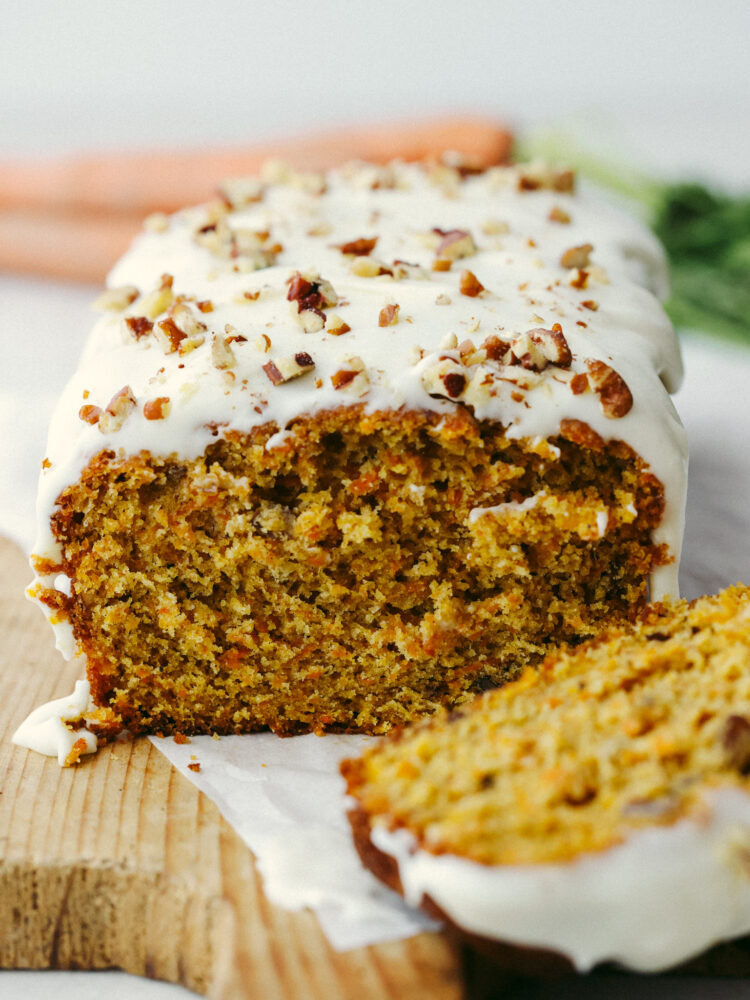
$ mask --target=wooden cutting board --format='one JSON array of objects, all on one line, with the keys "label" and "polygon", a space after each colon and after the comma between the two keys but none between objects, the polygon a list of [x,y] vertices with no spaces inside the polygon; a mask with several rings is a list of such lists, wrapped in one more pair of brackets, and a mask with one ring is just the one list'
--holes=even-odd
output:
[{"label": "wooden cutting board", "polygon": [[146,738],[106,747],[74,768],[60,769],[56,761],[11,745],[10,738],[16,727],[36,705],[72,692],[78,669],[55,652],[51,632],[38,609],[22,596],[31,573],[19,549],[0,538],[0,968],[121,969],[139,975],[176,982],[216,1000],[351,1000],[459,1000],[470,993],[459,953],[440,934],[423,934],[412,939],[339,953],[333,951],[311,912],[289,913],[265,900],[251,853],[206,797],[181,776]]}]

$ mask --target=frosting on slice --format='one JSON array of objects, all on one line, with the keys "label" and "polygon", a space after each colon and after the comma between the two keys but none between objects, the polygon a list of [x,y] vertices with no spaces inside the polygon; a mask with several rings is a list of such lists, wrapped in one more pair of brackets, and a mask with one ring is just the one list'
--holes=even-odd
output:
[{"label": "frosting on slice", "polygon": [[82,722],[84,713],[94,707],[90,701],[90,686],[88,681],[80,680],[75,683],[74,692],[70,695],[53,700],[38,707],[23,721],[13,735],[12,743],[48,756],[56,756],[61,767],[76,763],[81,755],[94,753],[98,746],[97,736],[84,728],[71,728],[67,723]]},{"label": "frosting on slice", "polygon": [[657,972],[684,961],[716,943],[750,933],[750,872],[747,861],[750,844],[750,796],[737,788],[725,788],[707,793],[696,812],[671,826],[656,826],[633,833],[623,844],[564,863],[488,866],[447,854],[435,855],[419,849],[409,831],[373,827],[371,840],[378,849],[396,859],[406,900],[416,906],[428,895],[454,923],[472,933],[518,945],[556,951],[568,957],[578,971],[585,972],[602,962],[612,961],[642,972]]}]

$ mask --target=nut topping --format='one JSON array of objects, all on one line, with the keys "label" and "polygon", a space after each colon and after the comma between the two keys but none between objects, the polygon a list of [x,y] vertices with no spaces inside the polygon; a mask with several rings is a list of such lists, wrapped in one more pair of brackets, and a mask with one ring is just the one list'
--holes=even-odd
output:
[{"label": "nut topping", "polygon": [[360,238],[337,245],[335,248],[340,250],[342,254],[354,256],[366,256],[370,254],[377,244],[378,238]]},{"label": "nut topping", "polygon": [[144,417],[148,420],[155,420],[164,419],[168,416],[171,406],[169,397],[158,397],[144,403],[143,409]]},{"label": "nut topping", "polygon": [[550,211],[548,217],[549,220],[560,224],[568,224],[571,222],[571,218],[570,214],[559,206],[555,205]]},{"label": "nut topping", "polygon": [[469,270],[463,270],[460,275],[459,282],[459,289],[461,294],[470,297],[476,297],[486,290],[473,272]]},{"label": "nut topping", "polygon": [[533,329],[514,338],[511,344],[512,354],[523,367],[532,371],[541,372],[550,364],[563,368],[569,367],[572,357],[569,347],[559,324],[554,324],[552,329],[539,328]]},{"label": "nut topping", "polygon": [[313,369],[315,365],[311,356],[305,352],[299,352],[294,355],[275,359],[262,366],[263,370],[273,385],[279,385],[305,374]]},{"label": "nut topping", "polygon": [[575,175],[573,171],[568,169],[557,169],[543,163],[531,163],[524,166],[519,176],[518,185],[519,190],[524,192],[545,189],[555,190],[561,193],[572,193],[575,185]]},{"label": "nut topping", "polygon": [[382,327],[397,325],[399,318],[399,304],[388,304],[380,310],[379,317],[379,326]]},{"label": "nut topping", "polygon": [[[221,370],[226,370],[232,368],[236,365],[236,358],[232,349],[228,341],[228,337],[215,334],[212,339],[211,350],[212,363],[217,368]],[[234,328],[227,324],[229,331],[230,336]]]},{"label": "nut topping", "polygon": [[97,406],[89,404],[84,404],[79,410],[79,418],[88,423],[93,425],[98,423],[102,413],[102,409]]},{"label": "nut topping", "polygon": [[477,251],[477,247],[470,232],[463,230],[450,230],[446,231],[436,227],[434,231],[441,239],[436,249],[437,258],[447,261],[453,261],[474,255]]},{"label": "nut topping", "polygon": [[322,316],[322,310],[328,307],[335,306],[338,302],[338,297],[330,282],[323,279],[318,275],[304,275],[297,270],[288,281],[287,301],[297,303],[298,314],[304,311],[318,311]]},{"label": "nut topping", "polygon": [[587,267],[590,262],[590,255],[594,248],[592,244],[588,243],[577,246],[571,247],[562,254],[560,259],[560,263],[564,268],[569,269],[577,268],[581,269]]},{"label": "nut topping", "polygon": [[125,386],[114,395],[99,418],[98,427],[102,433],[114,432],[119,430],[130,413],[136,406],[136,400],[130,386]]},{"label": "nut topping", "polygon": [[92,303],[92,307],[99,311],[111,311],[120,312],[137,299],[139,295],[139,291],[134,285],[127,285],[116,288],[107,289],[100,294]]},{"label": "nut topping", "polygon": [[124,322],[126,330],[137,340],[149,334],[153,328],[153,322],[144,316],[134,316],[132,317],[125,317]]},{"label": "nut topping", "polygon": [[218,189],[218,194],[230,209],[238,209],[262,200],[264,191],[263,183],[255,177],[224,178]]},{"label": "nut topping", "polygon": [[335,390],[345,390],[350,393],[361,395],[366,391],[369,384],[369,379],[365,370],[365,365],[361,358],[356,356],[345,359],[344,366],[331,376],[331,382]]},{"label": "nut topping", "polygon": [[329,313],[327,321],[326,330],[328,333],[334,336],[340,336],[350,331],[351,327],[343,320],[339,314],[335,313]]},{"label": "nut topping", "polygon": [[589,373],[588,378],[591,387],[599,396],[603,414],[610,418],[620,418],[626,415],[632,407],[633,401],[632,395],[627,385],[620,375],[608,365],[598,360],[587,359],[586,364]]}]

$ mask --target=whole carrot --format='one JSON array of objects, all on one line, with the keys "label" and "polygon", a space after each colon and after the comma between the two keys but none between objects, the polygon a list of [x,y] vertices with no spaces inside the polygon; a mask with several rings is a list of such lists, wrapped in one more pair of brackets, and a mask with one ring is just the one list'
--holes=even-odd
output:
[{"label": "whole carrot", "polygon": [[480,167],[506,162],[510,154],[511,137],[509,131],[486,119],[465,116],[442,118],[413,123],[373,125],[313,134],[245,149],[205,149],[192,151],[101,154],[54,160],[19,160],[0,163],[0,208],[129,214],[139,217],[156,210],[170,211],[210,198],[222,177],[254,173],[268,157],[278,157],[301,169],[316,169],[355,159],[383,162],[396,158],[416,160],[438,155],[447,150],[455,150]]},{"label": "whole carrot", "polygon": [[139,228],[139,220],[129,216],[106,219],[100,216],[84,217],[62,213],[55,214],[12,211],[0,213],[0,270],[100,284],[113,264],[126,249]]}]

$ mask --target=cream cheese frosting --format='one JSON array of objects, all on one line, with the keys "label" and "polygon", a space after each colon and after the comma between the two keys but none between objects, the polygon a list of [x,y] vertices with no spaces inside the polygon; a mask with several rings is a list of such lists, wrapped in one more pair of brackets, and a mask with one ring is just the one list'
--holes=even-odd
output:
[{"label": "cream cheese frosting", "polygon": [[405,899],[415,906],[427,895],[459,926],[475,934],[521,946],[555,951],[567,957],[582,973],[607,960],[641,972],[657,972],[680,963],[718,943],[750,933],[750,796],[735,787],[709,792],[692,814],[670,826],[656,826],[638,831],[622,843],[602,852],[584,855],[568,863],[488,866],[447,854],[435,855],[418,848],[411,832],[374,826],[371,837],[374,846],[397,861]]},{"label": "cream cheese frosting", "polygon": [[90,699],[90,686],[88,681],[78,680],[72,694],[53,700],[38,707],[22,722],[13,735],[12,740],[14,744],[48,756],[57,757],[60,767],[76,761],[81,755],[94,753],[98,747],[98,741],[95,734],[82,727],[76,728],[67,724],[73,722],[81,722],[85,713],[94,707]]},{"label": "cream cheese frosting", "polygon": [[[651,574],[651,597],[677,596],[677,572],[684,518],[686,441],[668,392],[678,388],[683,370],[674,332],[657,298],[667,290],[662,248],[644,226],[591,195],[569,191],[555,173],[510,166],[467,176],[452,168],[395,164],[385,168],[356,164],[321,177],[296,174],[276,166],[258,181],[226,183],[224,206],[208,205],[153,219],[110,274],[104,314],[95,325],[81,361],[54,413],[40,485],[35,559],[56,563],[60,554],[49,524],[58,497],[100,450],[194,458],[227,429],[244,433],[269,422],[279,428],[268,447],[279,445],[294,418],[343,405],[361,405],[370,411],[405,407],[449,413],[458,405],[470,405],[477,419],[501,420],[511,438],[558,435],[562,420],[581,420],[605,440],[623,440],[637,452],[664,486],[665,510],[653,542],[666,545],[674,561]],[[613,370],[633,405],[613,408],[601,383]],[[66,657],[75,652],[69,626],[49,614]],[[568,364],[555,364],[557,335],[559,331],[571,356]],[[481,347],[493,338],[504,345],[502,358]],[[30,587],[55,586],[55,572]]]}]

